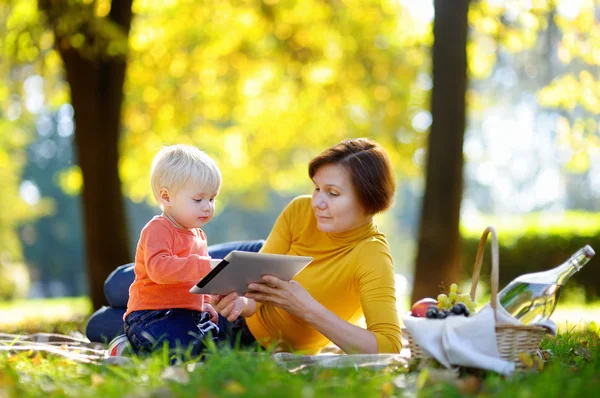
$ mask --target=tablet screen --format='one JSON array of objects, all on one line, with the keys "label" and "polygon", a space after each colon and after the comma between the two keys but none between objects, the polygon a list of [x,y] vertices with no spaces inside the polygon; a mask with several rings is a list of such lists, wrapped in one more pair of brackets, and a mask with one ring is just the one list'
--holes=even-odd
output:
[{"label": "tablet screen", "polygon": [[202,294],[214,294],[225,295],[234,292],[242,295],[248,292],[247,285],[254,282],[260,282],[263,275],[272,275],[286,281],[290,280],[312,261],[312,257],[236,251],[232,251],[190,290],[191,293]]}]

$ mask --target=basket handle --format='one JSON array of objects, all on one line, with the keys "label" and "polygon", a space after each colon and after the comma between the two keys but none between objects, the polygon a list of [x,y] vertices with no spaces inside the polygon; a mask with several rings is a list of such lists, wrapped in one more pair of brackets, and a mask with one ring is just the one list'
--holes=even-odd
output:
[{"label": "basket handle", "polygon": [[474,301],[483,259],[486,241],[489,233],[492,233],[492,258],[491,281],[491,299],[490,304],[494,312],[495,318],[497,322],[497,299],[499,280],[499,250],[498,239],[496,229],[492,226],[488,226],[484,231],[482,235],[478,246],[474,269],[473,270],[470,295],[472,301]]}]

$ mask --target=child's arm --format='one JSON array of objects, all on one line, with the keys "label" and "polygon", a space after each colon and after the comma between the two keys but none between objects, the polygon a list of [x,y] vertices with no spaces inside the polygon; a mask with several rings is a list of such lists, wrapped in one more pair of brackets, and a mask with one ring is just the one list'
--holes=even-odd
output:
[{"label": "child's arm", "polygon": [[148,275],[152,281],[158,284],[169,284],[186,282],[191,281],[196,282],[206,275],[210,270],[210,257],[193,254],[187,257],[180,257],[160,251],[147,257],[146,262],[146,266]]},{"label": "child's arm", "polygon": [[187,282],[197,282],[210,271],[210,257],[196,254],[191,254],[186,257],[180,257],[174,254],[177,242],[177,238],[172,230],[160,223],[156,223],[143,231],[141,237],[147,274],[152,281],[158,284],[171,284]]}]

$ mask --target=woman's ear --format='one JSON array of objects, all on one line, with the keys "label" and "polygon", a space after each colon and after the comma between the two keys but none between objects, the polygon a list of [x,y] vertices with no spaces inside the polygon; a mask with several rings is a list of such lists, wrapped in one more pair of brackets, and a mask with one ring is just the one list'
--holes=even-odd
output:
[{"label": "woman's ear", "polygon": [[163,207],[170,205],[171,200],[169,190],[165,188],[161,188],[159,192],[159,200]]}]

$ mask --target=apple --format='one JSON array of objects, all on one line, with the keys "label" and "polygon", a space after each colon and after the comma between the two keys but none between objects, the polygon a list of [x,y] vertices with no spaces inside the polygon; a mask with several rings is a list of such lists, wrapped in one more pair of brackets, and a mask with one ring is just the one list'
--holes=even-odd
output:
[{"label": "apple", "polygon": [[430,306],[433,306],[438,304],[438,300],[431,298],[423,298],[414,303],[411,309],[411,315],[415,317],[425,317],[427,311]]}]

